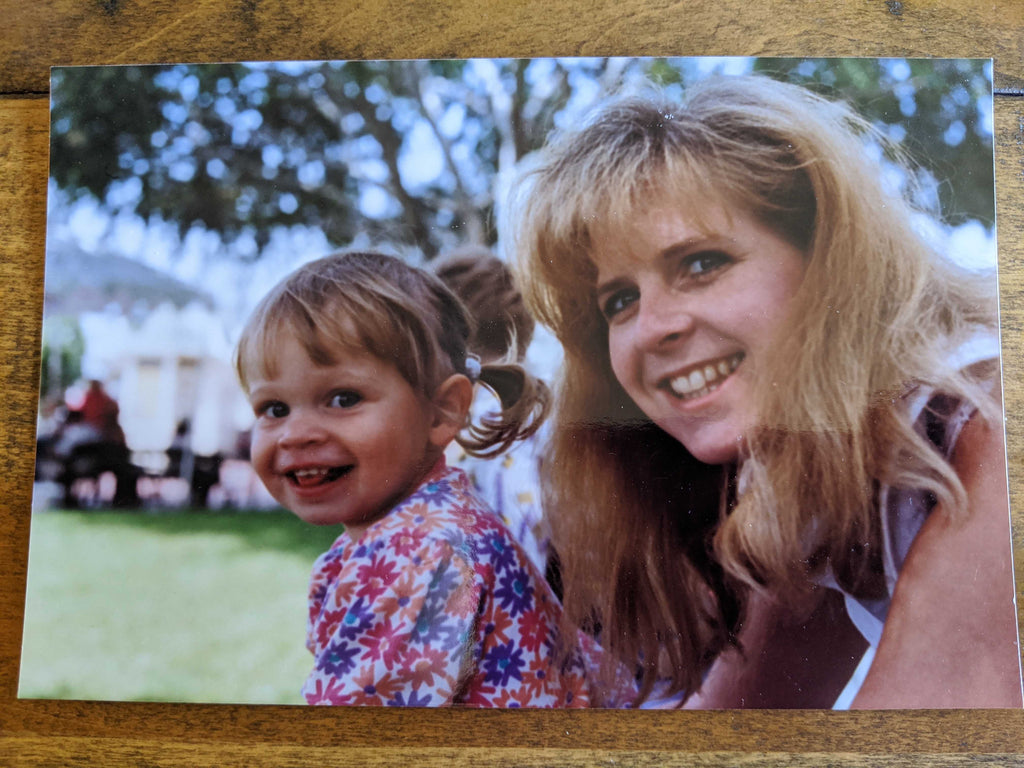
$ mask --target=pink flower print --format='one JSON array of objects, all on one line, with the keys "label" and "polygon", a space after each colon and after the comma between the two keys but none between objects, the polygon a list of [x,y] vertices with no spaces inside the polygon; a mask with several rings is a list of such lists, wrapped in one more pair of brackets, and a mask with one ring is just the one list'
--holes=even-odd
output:
[{"label": "pink flower print", "polygon": [[537,653],[545,644],[548,639],[551,617],[544,611],[536,609],[525,612],[519,619],[520,633],[520,645],[530,653]]},{"label": "pink flower print", "polygon": [[450,677],[448,673],[449,659],[448,652],[443,649],[432,646],[422,646],[412,653],[408,661],[408,676],[409,680],[415,688],[435,685],[435,677],[442,678],[446,682],[450,682]]},{"label": "pink flower print", "polygon": [[493,610],[485,619],[487,623],[484,626],[484,631],[488,638],[488,642],[499,643],[508,643],[511,639],[510,632],[515,629],[514,620],[506,612],[499,610]]},{"label": "pink flower print", "polygon": [[356,579],[349,578],[339,580],[328,586],[329,590],[333,585],[333,589],[330,593],[329,598],[330,607],[335,608],[343,607],[349,604],[356,596],[357,589],[360,585]]},{"label": "pink flower print", "polygon": [[397,627],[393,625],[391,617],[381,617],[377,623],[368,629],[358,641],[366,650],[363,654],[363,659],[375,662],[380,660],[389,672],[393,669],[403,647],[405,633],[401,631],[401,624]]},{"label": "pink flower print", "polygon": [[387,553],[378,553],[373,556],[369,564],[360,566],[357,570],[356,576],[359,586],[356,592],[357,596],[367,597],[371,602],[377,599],[397,577],[396,564]]},{"label": "pink flower print", "polygon": [[513,689],[503,688],[498,693],[487,705],[499,708],[518,708],[522,706],[514,694]]},{"label": "pink flower print", "polygon": [[344,615],[344,611],[332,611],[323,613],[315,625],[315,635],[312,640],[315,648],[322,648],[328,643],[340,626]]},{"label": "pink flower print", "polygon": [[330,705],[344,703],[341,699],[343,698],[343,686],[341,681],[337,678],[325,678],[318,677],[315,681],[313,690],[304,694],[308,704],[313,705]]},{"label": "pink flower print", "polygon": [[427,532],[417,527],[406,527],[401,530],[392,537],[391,541],[394,554],[400,557],[412,557],[421,547],[426,536]]},{"label": "pink flower print", "polygon": [[549,685],[558,681],[550,658],[546,656],[534,655],[530,661],[529,670],[524,673],[524,688],[528,689],[531,696],[537,697],[541,696]]},{"label": "pink flower print", "polygon": [[584,677],[571,666],[552,666],[559,608],[537,574],[488,509],[480,509],[460,472],[432,475],[421,491],[403,502],[355,543],[344,536],[337,542],[341,550],[319,559],[311,580],[308,634],[316,662],[303,690],[311,703],[431,706],[455,703],[479,706],[581,706],[588,702]]},{"label": "pink flower print", "polygon": [[458,703],[476,707],[485,707],[502,706],[496,703],[501,694],[498,688],[492,685],[485,684],[484,675],[481,671],[472,679]]},{"label": "pink flower print", "polygon": [[411,530],[420,530],[425,533],[432,526],[428,523],[429,509],[427,505],[421,501],[412,500],[400,506],[392,515],[389,524]]},{"label": "pink flower print", "polygon": [[536,706],[538,702],[528,686],[518,686],[510,689],[512,703],[507,706],[514,707],[525,707]]},{"label": "pink flower print", "polygon": [[353,676],[352,680],[357,689],[351,694],[352,703],[367,705],[383,705],[387,700],[392,699],[404,688],[403,683],[397,678],[389,673],[381,677],[375,677],[375,665],[370,665]]},{"label": "pink flower print", "polygon": [[392,586],[390,593],[382,597],[378,603],[380,613],[394,616],[401,622],[414,622],[419,612],[421,601],[416,598],[421,589],[417,581],[415,573],[405,573],[400,576]]}]

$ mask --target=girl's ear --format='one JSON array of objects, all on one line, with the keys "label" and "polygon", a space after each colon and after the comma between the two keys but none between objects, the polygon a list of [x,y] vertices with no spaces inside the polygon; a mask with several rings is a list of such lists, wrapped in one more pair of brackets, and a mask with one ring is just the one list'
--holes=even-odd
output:
[{"label": "girl's ear", "polygon": [[430,432],[430,442],[437,447],[444,449],[465,426],[473,397],[473,385],[467,377],[461,374],[452,374],[437,389],[431,402],[434,408],[434,417]]}]

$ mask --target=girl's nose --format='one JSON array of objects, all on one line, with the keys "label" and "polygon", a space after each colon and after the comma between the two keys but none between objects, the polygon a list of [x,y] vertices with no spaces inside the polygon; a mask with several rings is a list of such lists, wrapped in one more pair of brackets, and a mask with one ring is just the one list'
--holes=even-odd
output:
[{"label": "girl's nose", "polygon": [[279,434],[278,442],[281,447],[295,447],[322,442],[326,436],[326,431],[322,428],[322,423],[314,414],[300,410],[293,410],[287,417],[284,425]]},{"label": "girl's nose", "polygon": [[641,295],[636,325],[636,342],[638,347],[644,351],[657,351],[686,336],[692,331],[695,323],[692,311],[686,307],[682,298],[669,290],[660,287],[647,289]]}]

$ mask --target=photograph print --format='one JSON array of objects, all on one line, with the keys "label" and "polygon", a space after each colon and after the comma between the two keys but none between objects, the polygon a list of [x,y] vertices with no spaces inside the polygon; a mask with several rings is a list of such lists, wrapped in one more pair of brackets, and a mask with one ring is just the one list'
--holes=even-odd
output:
[{"label": "photograph print", "polygon": [[19,696],[23,698],[271,704],[571,708],[1020,708],[1022,699],[1002,401],[993,164],[992,61],[979,59],[808,59],[703,57],[418,60],[60,67],[52,69],[50,174],[36,466]]}]

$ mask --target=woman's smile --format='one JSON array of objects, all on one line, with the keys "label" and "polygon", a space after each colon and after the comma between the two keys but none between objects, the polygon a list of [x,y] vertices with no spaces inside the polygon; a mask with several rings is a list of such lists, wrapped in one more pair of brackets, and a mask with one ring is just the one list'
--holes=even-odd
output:
[{"label": "woman's smile", "polygon": [[681,400],[689,401],[701,398],[718,389],[737,368],[744,358],[744,353],[738,352],[727,356],[701,363],[668,378],[662,385],[675,396]]},{"label": "woman's smile", "polygon": [[599,306],[608,323],[609,356],[613,372],[628,395],[659,426],[682,443],[700,461],[717,464],[737,461],[745,434],[756,424],[758,373],[769,356],[786,319],[790,301],[803,279],[804,253],[747,212],[716,208],[696,222],[673,208],[655,208],[638,220],[626,235],[603,244],[593,256],[598,271],[596,293]]}]

